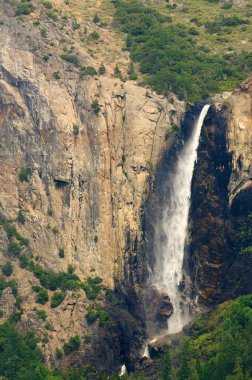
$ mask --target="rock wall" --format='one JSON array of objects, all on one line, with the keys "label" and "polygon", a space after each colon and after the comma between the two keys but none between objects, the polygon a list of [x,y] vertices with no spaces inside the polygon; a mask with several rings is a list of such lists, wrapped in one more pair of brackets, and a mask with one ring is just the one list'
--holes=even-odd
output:
[{"label": "rock wall", "polygon": [[[48,67],[30,51],[30,46],[23,43],[17,47],[17,35],[4,25],[4,34],[0,44],[0,214],[14,225],[20,234],[30,241],[21,251],[47,269],[55,271],[66,271],[70,263],[82,281],[92,275],[102,278],[104,287],[120,290],[130,302],[138,304],[137,295],[140,281],[135,264],[142,237],[141,221],[143,204],[150,189],[150,180],[169,143],[167,134],[172,124],[179,125],[184,112],[184,104],[174,98],[172,102],[132,83],[109,77],[81,77],[77,68],[58,59]],[[129,343],[124,343],[123,330],[131,331],[126,322],[115,329],[117,336],[113,343],[101,333],[99,344],[95,337],[97,324],[90,327],[85,317],[87,308],[94,303],[88,300],[83,291],[75,292],[68,291],[64,301],[57,309],[51,309],[49,305],[44,306],[50,328],[46,328],[44,322],[37,317],[35,295],[31,287],[40,283],[29,270],[20,268],[18,260],[9,253],[6,233],[1,227],[1,262],[12,260],[14,271],[10,278],[17,280],[22,298],[22,315],[18,325],[23,329],[33,328],[43,339],[41,346],[45,353],[48,365],[54,366],[56,348],[62,348],[65,341],[76,334],[82,338],[87,335],[92,337],[90,344],[80,346],[84,353],[92,352],[92,347],[105,347],[109,355],[99,362],[101,369],[119,365],[124,351],[119,345],[126,347],[131,356]],[[98,307],[106,307],[106,299],[102,297],[94,302]],[[53,73],[59,69],[65,74],[61,79],[53,79]],[[24,215],[25,223],[17,222],[20,211]],[[6,290],[0,301],[1,305],[9,294]],[[141,341],[135,338],[137,350],[141,345]],[[64,248],[64,259],[58,252]],[[125,312],[129,321],[134,318]],[[22,172],[29,174],[22,180]],[[133,323],[128,322],[134,332]],[[64,365],[69,365],[67,358]]]},{"label": "rock wall", "polygon": [[249,279],[249,268],[251,268],[251,260],[249,256],[245,257],[239,254],[239,239],[240,217],[248,214],[251,209],[251,166],[252,158],[251,153],[252,113],[251,82],[249,78],[240,88],[231,93],[225,93],[215,98],[206,120],[199,148],[199,159],[195,171],[192,189],[191,226],[190,230],[191,238],[189,261],[196,287],[193,292],[199,291],[199,300],[204,303],[211,304],[251,291],[251,287]]}]

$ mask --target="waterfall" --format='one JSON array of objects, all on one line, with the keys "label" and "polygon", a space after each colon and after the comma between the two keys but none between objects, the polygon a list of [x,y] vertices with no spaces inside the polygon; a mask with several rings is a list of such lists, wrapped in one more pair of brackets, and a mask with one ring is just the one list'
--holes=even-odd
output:
[{"label": "waterfall", "polygon": [[190,297],[186,291],[186,284],[188,283],[187,274],[184,265],[184,258],[186,247],[187,230],[191,192],[191,184],[195,163],[197,159],[197,151],[202,125],[210,105],[205,105],[202,110],[189,139],[185,144],[178,158],[178,160],[172,173],[169,185],[169,194],[167,203],[164,208],[161,219],[157,225],[154,238],[156,263],[153,275],[153,285],[157,287],[160,291],[169,295],[174,311],[168,322],[168,334],[178,333],[190,320],[190,314],[189,305]]}]

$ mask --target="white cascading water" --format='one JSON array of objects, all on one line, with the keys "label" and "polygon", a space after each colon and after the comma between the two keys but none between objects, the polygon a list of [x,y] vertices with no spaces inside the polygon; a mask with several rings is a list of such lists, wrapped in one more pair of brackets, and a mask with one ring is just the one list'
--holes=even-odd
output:
[{"label": "white cascading water", "polygon": [[156,227],[155,239],[156,259],[156,264],[153,275],[154,284],[160,291],[168,294],[174,309],[174,311],[168,322],[168,334],[178,333],[190,320],[189,303],[189,299],[185,299],[186,295],[179,290],[181,283],[186,281],[186,274],[184,270],[184,256],[186,247],[187,229],[190,204],[191,190],[191,184],[195,163],[197,159],[197,150],[202,126],[210,105],[205,105],[200,114],[199,118],[189,139],[185,144],[180,154],[176,165],[171,177],[171,185],[168,203],[164,209],[162,219]]}]

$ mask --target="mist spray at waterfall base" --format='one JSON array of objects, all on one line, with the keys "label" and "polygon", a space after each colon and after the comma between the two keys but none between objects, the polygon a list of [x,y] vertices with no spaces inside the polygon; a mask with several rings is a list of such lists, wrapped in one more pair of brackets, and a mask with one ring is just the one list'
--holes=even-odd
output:
[{"label": "mist spray at waterfall base", "polygon": [[162,218],[156,226],[154,240],[156,264],[152,274],[151,285],[157,288],[161,293],[165,293],[169,295],[174,311],[168,322],[168,334],[174,334],[180,332],[185,325],[189,323],[191,318],[190,307],[190,280],[186,269],[185,260],[185,255],[187,244],[187,230],[190,205],[191,191],[191,185],[195,163],[197,159],[197,150],[199,143],[201,128],[210,105],[205,105],[203,108],[190,136],[179,155],[177,162],[170,178],[168,201],[163,211]]}]

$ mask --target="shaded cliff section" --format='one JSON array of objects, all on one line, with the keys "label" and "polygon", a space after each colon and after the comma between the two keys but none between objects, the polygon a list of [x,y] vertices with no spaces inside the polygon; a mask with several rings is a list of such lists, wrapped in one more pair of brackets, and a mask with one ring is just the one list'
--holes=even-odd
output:
[{"label": "shaded cliff section", "polygon": [[[191,279],[191,297],[198,300],[200,308],[210,307],[224,300],[233,298],[239,295],[252,292],[252,282],[250,277],[251,267],[251,254],[241,254],[241,229],[246,221],[251,210],[251,135],[252,131],[251,116],[251,81],[249,80],[232,93],[226,93],[213,99],[208,99],[211,106],[205,119],[201,134],[198,152],[198,158],[193,176],[190,214],[188,228],[188,235],[189,241],[184,265],[187,269]],[[151,336],[166,326],[168,318],[172,313],[172,306],[169,301],[169,294],[163,294],[148,286],[152,270],[155,265],[155,246],[154,239],[156,222],[161,219],[163,210],[169,195],[170,174],[184,141],[188,138],[204,104],[198,103],[191,107],[186,114],[182,126],[181,132],[174,137],[173,143],[165,153],[157,169],[155,178],[151,184],[152,190],[145,204],[142,222],[143,234],[142,256],[145,263],[137,269],[144,267],[143,286],[143,302],[148,331]]]},{"label": "shaded cliff section", "polygon": [[189,227],[190,243],[188,259],[191,276],[193,283],[193,293],[198,295],[200,305],[212,305],[239,295],[252,292],[252,282],[250,276],[252,261],[251,253],[241,254],[242,243],[241,238],[241,232],[244,225],[248,223],[248,215],[251,210],[251,135],[252,131],[251,114],[252,99],[251,94],[251,81],[249,78],[239,89],[216,98],[207,115],[202,131],[198,154],[198,161],[196,166],[192,184],[192,198]]}]

